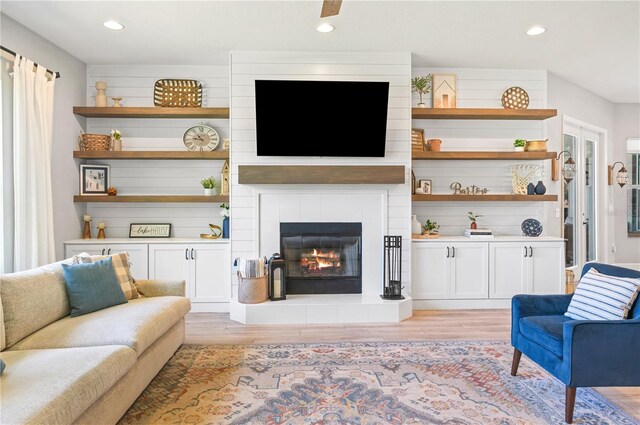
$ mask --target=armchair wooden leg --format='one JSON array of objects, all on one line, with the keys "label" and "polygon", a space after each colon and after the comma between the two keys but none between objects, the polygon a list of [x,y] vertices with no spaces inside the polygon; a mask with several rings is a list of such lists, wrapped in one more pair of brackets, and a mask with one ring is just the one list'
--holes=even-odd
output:
[{"label": "armchair wooden leg", "polygon": [[565,422],[569,424],[573,423],[573,418],[575,402],[576,394],[576,387],[572,387],[566,386],[565,410]]},{"label": "armchair wooden leg", "polygon": [[516,376],[519,365],[521,358],[522,353],[519,349],[514,349],[514,351],[512,363],[511,374],[512,376]]}]

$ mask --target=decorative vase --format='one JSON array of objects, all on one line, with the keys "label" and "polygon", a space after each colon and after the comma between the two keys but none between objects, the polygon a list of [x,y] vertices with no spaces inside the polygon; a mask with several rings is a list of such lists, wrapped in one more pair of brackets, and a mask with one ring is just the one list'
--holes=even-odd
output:
[{"label": "decorative vase", "polygon": [[207,196],[214,196],[215,194],[215,188],[205,188],[204,191],[204,195]]},{"label": "decorative vase", "polygon": [[546,192],[546,188],[543,183],[542,181],[538,181],[537,185],[535,187],[535,194],[538,195],[544,195]]},{"label": "decorative vase", "polygon": [[95,99],[95,106],[98,107],[107,107],[107,97],[106,95],[107,83],[102,81],[98,81],[94,84],[98,92]]},{"label": "decorative vase", "polygon": [[121,102],[123,98],[121,97],[112,97],[113,103],[112,107],[122,107],[122,104],[119,102]]},{"label": "decorative vase", "polygon": [[422,226],[420,222],[417,220],[417,216],[416,215],[412,215],[412,220],[411,224],[412,228],[412,233],[415,234],[421,234],[422,230]]},{"label": "decorative vase", "polygon": [[112,151],[122,151],[122,140],[120,139],[113,138],[112,141]]},{"label": "decorative vase", "polygon": [[473,221],[475,222],[471,222],[470,228],[473,229],[477,229],[477,222]]},{"label": "decorative vase", "polygon": [[439,139],[428,139],[427,141],[428,149],[429,151],[433,151],[436,152],[441,150],[441,145],[442,141]]},{"label": "decorative vase", "polygon": [[527,186],[527,195],[534,195],[535,193],[535,185],[533,183],[529,183]]},{"label": "decorative vase", "polygon": [[229,217],[225,217],[223,218],[222,227],[222,238],[227,239],[229,238]]},{"label": "decorative vase", "polygon": [[520,146],[518,147],[514,147],[514,151],[517,152],[524,152],[524,146]]}]

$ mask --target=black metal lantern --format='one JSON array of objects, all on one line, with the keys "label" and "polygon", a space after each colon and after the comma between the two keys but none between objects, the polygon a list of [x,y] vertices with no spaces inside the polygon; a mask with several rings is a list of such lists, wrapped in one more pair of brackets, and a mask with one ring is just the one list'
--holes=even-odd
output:
[{"label": "black metal lantern", "polygon": [[285,261],[279,253],[274,253],[269,260],[268,265],[269,289],[269,299],[272,301],[282,300],[286,299]]},{"label": "black metal lantern", "polygon": [[402,289],[401,283],[402,249],[402,236],[384,236],[384,263],[383,274],[384,282],[383,293],[380,298],[387,299],[394,299],[399,300],[404,298],[401,293]]}]

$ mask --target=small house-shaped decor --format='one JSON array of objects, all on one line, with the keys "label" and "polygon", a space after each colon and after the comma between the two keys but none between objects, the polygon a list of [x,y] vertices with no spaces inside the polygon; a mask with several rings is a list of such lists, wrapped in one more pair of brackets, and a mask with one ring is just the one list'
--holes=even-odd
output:
[{"label": "small house-shaped decor", "polygon": [[434,108],[456,108],[456,92],[455,75],[433,75],[433,104]]},{"label": "small house-shaped decor", "polygon": [[229,195],[229,162],[230,161],[226,160],[222,168],[220,180],[221,184],[220,189],[220,195]]}]

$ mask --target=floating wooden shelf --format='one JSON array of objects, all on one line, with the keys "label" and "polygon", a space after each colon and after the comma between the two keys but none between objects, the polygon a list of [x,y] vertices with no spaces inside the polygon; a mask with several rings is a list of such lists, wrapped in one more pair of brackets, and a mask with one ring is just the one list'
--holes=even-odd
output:
[{"label": "floating wooden shelf", "polygon": [[86,107],[74,106],[73,113],[84,117],[95,118],[214,118],[229,119],[229,108],[205,107],[193,108],[155,107],[121,107],[117,108],[109,107]]},{"label": "floating wooden shelf", "polygon": [[533,152],[497,151],[429,151],[421,152],[417,151],[412,153],[412,159],[417,160],[539,160],[554,159],[558,156],[556,152]]},{"label": "floating wooden shelf", "polygon": [[405,180],[405,166],[280,166],[267,166],[239,165],[238,178],[240,184],[403,184]]},{"label": "floating wooden shelf", "polygon": [[76,203],[110,202],[122,203],[126,202],[130,203],[134,202],[143,203],[157,203],[161,202],[166,203],[208,203],[229,202],[229,196],[222,196],[186,195],[150,195],[96,196],[87,196],[75,195],[73,199]]},{"label": "floating wooden shelf", "polygon": [[557,109],[508,109],[486,108],[412,108],[412,119],[462,119],[485,120],[544,120],[553,117],[557,115]]},{"label": "floating wooden shelf", "polygon": [[149,159],[164,160],[162,159],[173,160],[220,160],[229,159],[229,151],[196,152],[188,151],[74,151],[73,158],[92,159],[123,159],[140,160]]},{"label": "floating wooden shelf", "polygon": [[436,194],[432,195],[416,194],[412,196],[412,201],[428,201],[432,202],[441,201],[454,202],[477,201],[521,202],[557,201],[557,195],[511,195],[505,194],[483,195],[454,195]]}]

